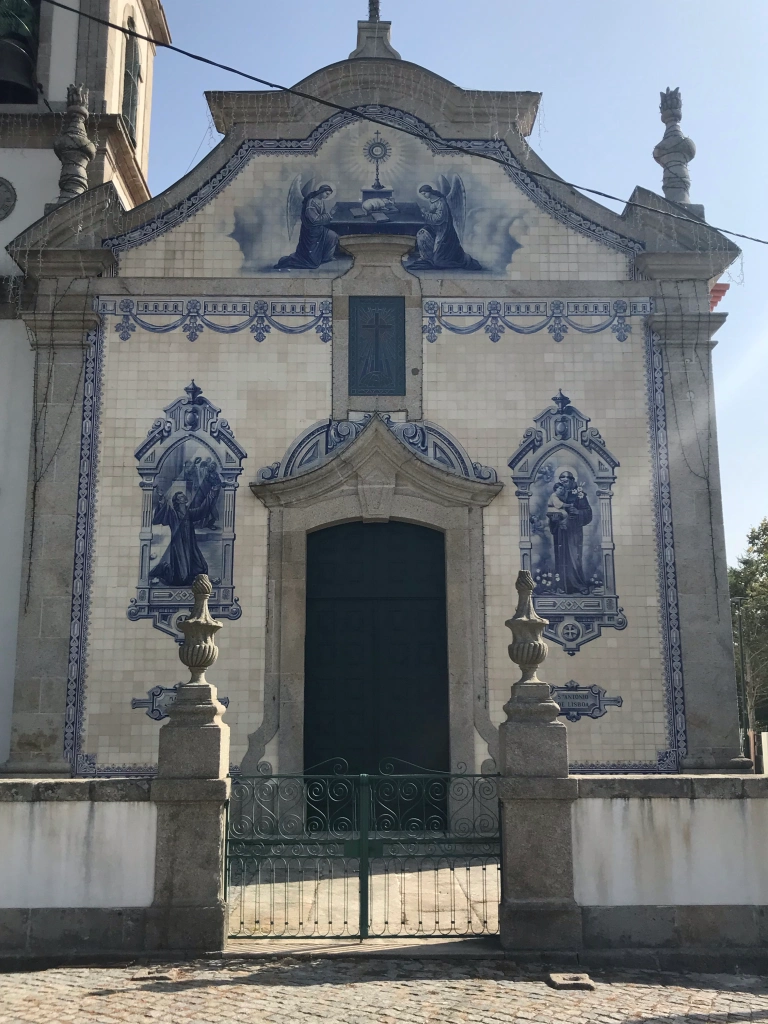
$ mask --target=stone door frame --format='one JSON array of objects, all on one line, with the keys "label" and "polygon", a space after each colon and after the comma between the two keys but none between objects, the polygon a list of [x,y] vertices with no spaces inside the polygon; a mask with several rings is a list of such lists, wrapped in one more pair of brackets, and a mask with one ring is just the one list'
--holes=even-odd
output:
[{"label": "stone door frame", "polygon": [[266,663],[264,681],[264,718],[258,729],[249,736],[249,747],[240,767],[245,776],[268,770],[263,758],[275,736],[279,774],[301,774],[303,770],[304,686],[304,646],[306,611],[306,534],[348,521],[379,522],[398,520],[441,530],[445,538],[451,772],[475,771],[475,729],[496,761],[498,734],[488,714],[485,649],[483,510],[501,490],[502,484],[476,481],[433,467],[407,449],[377,415],[353,443],[319,468],[290,478],[267,483],[251,483],[251,489],[269,510]]}]

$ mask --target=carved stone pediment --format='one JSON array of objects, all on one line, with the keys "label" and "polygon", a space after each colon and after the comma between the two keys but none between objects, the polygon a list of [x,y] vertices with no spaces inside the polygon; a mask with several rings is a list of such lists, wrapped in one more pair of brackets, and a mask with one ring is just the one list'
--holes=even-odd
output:
[{"label": "carved stone pediment", "polygon": [[473,474],[471,478],[416,453],[382,417],[374,416],[365,424],[359,424],[330,457],[317,458],[317,466],[291,476],[279,477],[280,464],[268,468],[272,473],[262,470],[250,486],[253,493],[268,507],[302,507],[322,501],[343,501],[348,512],[345,518],[360,518],[373,521],[389,520],[392,501],[396,495],[426,498],[445,506],[485,507],[504,486],[493,479],[480,479]]}]

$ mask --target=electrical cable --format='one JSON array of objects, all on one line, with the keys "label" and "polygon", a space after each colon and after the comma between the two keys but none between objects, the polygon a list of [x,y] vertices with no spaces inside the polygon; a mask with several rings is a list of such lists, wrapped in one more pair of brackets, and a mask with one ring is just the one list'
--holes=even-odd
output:
[{"label": "electrical cable", "polygon": [[[360,111],[311,94],[298,89],[277,84],[179,47],[156,39],[92,14],[88,14],[67,5],[58,0],[41,0],[51,5],[130,36],[182,55],[191,59],[228,72],[258,84],[302,98],[392,130],[396,130],[413,137],[421,138],[420,134],[401,125],[395,125]],[[708,224],[700,220],[660,209],[567,181],[557,177],[525,168],[524,172],[532,177],[624,204],[628,206],[652,212],[657,215],[681,221],[738,238],[768,245],[767,240]],[[487,153],[470,152],[460,144],[449,140],[440,140],[444,145],[466,155],[484,159],[506,167],[504,160]]]}]

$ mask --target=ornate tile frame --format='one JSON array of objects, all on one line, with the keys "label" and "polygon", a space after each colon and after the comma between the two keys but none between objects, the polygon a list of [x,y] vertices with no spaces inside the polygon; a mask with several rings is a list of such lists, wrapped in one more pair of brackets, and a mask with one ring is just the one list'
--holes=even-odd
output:
[{"label": "ornate tile frame", "polygon": [[[102,310],[100,327],[87,334],[88,347],[85,357],[77,511],[72,589],[70,638],[63,756],[73,765],[74,774],[80,776],[148,777],[156,773],[154,765],[97,765],[94,755],[84,752],[81,747],[85,704],[85,688],[94,531],[97,506],[96,486],[98,474],[104,345],[108,317],[118,315],[118,310]],[[646,380],[654,493],[654,513],[657,541],[657,577],[661,600],[660,621],[666,676],[667,747],[659,752],[655,762],[573,763],[572,771],[587,774],[633,773],[676,773],[687,748],[683,669],[677,596],[673,522],[668,464],[663,356],[656,335],[646,328]]]}]

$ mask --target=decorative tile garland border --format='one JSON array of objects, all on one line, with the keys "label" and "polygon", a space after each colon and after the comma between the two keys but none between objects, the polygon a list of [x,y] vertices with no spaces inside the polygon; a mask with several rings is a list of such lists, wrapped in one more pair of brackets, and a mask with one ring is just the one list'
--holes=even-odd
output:
[{"label": "decorative tile garland border", "polygon": [[[653,301],[649,298],[627,300],[566,301],[558,299],[526,300],[478,300],[458,299],[442,300],[428,299],[423,302],[422,333],[428,343],[435,343],[444,330],[459,335],[468,335],[483,330],[492,343],[497,343],[507,330],[524,335],[536,334],[546,329],[556,343],[560,343],[571,329],[584,334],[599,333],[609,328],[619,342],[625,342],[631,334],[631,327],[626,317],[646,316],[653,311]],[[574,317],[605,317],[599,324],[580,324]],[[517,321],[535,317],[542,318],[532,324],[522,324]],[[471,319],[472,323],[458,323]]]},{"label": "decorative tile garland border", "polygon": [[[74,775],[97,777],[150,777],[156,774],[156,765],[97,765],[95,755],[81,752],[85,704],[85,682],[94,532],[96,511],[96,481],[98,469],[105,327],[106,316],[102,316],[100,327],[86,336],[89,344],[85,359],[77,512],[71,608],[70,641],[64,738],[64,757],[73,764]],[[635,773],[675,773],[687,749],[683,674],[669,477],[663,366],[663,359],[656,334],[646,330],[647,389],[655,499],[654,517],[656,525],[659,591],[662,597],[660,616],[666,675],[666,708],[668,724],[668,749],[659,751],[655,762],[572,763],[571,771],[588,774]]]},{"label": "decorative tile garland border", "polygon": [[[121,317],[114,329],[121,341],[128,341],[138,327],[151,333],[162,334],[180,330],[186,334],[188,341],[195,342],[206,329],[220,334],[235,334],[248,328],[257,342],[262,343],[273,330],[288,334],[301,334],[314,330],[324,344],[332,340],[332,299],[297,300],[285,299],[240,299],[212,300],[192,298],[182,299],[140,300],[125,298],[98,301],[97,309],[103,316],[114,315]],[[214,318],[241,316],[246,318],[232,324]],[[170,322],[160,323],[147,318],[174,317]],[[306,319],[307,323],[295,324],[297,318]]]},{"label": "decorative tile garland border", "polygon": [[[425,141],[435,153],[460,155],[460,150],[469,154],[480,153],[497,157],[507,174],[538,207],[565,225],[633,259],[646,247],[638,240],[620,234],[580,214],[555,197],[523,168],[504,141],[499,139],[487,140],[443,139],[428,125],[413,115],[399,109],[377,104],[366,104],[354,108],[362,114],[368,114],[395,127],[406,126],[410,134]],[[230,183],[254,155],[278,155],[286,153],[315,154],[336,131],[359,120],[353,113],[337,112],[322,123],[304,140],[250,139],[243,142],[222,168],[200,187],[169,210],[123,234],[104,239],[101,245],[116,254],[146,243],[182,223],[195,214]]]}]

